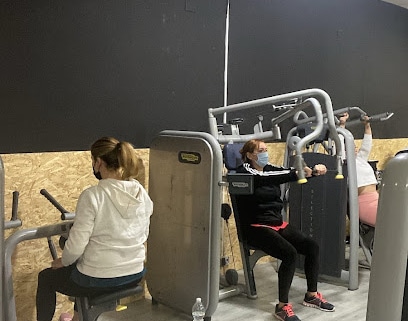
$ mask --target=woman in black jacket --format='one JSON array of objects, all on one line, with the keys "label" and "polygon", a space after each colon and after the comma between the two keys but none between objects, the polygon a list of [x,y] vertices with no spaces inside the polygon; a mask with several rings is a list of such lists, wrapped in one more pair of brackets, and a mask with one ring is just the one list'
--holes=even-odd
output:
[{"label": "woman in black jacket", "polygon": [[[283,203],[281,197],[280,184],[292,181],[296,181],[298,177],[295,169],[278,167],[269,164],[266,144],[262,140],[253,140],[246,142],[240,152],[244,163],[236,171],[242,173],[250,173],[254,175],[254,194],[237,196],[237,203],[240,215],[241,228],[247,239],[249,244],[280,260],[281,264],[278,273],[279,301],[275,309],[275,317],[283,321],[300,321],[293,311],[288,299],[289,291],[295,273],[297,253],[305,256],[304,269],[307,281],[307,291],[302,305],[317,308],[324,311],[334,311],[335,307],[326,301],[317,290],[317,285],[319,269],[319,246],[315,241],[283,220],[281,212],[283,207]],[[318,164],[312,169],[308,167],[303,168],[306,177],[322,175],[326,173],[326,165]]]}]

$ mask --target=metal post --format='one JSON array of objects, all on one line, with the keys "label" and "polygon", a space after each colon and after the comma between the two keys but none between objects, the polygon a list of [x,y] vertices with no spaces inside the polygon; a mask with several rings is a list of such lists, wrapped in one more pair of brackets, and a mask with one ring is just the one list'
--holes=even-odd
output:
[{"label": "metal post", "polygon": [[0,232],[1,230],[0,240],[1,256],[0,260],[1,260],[0,264],[1,274],[1,279],[0,306],[1,316],[0,320],[3,321],[5,320],[4,315],[3,301],[4,285],[4,216],[5,218],[4,211],[4,199],[5,187],[4,168],[2,160],[0,156],[0,209],[1,215],[0,219],[1,223]]},{"label": "metal post", "polygon": [[407,320],[406,315],[407,311],[403,311],[405,307],[404,296],[408,296],[404,291],[406,284],[407,258],[408,248],[408,188],[408,153],[398,153],[396,156],[387,162],[381,184],[374,240],[374,248],[371,268],[366,321],[382,321],[387,320],[392,321]]}]

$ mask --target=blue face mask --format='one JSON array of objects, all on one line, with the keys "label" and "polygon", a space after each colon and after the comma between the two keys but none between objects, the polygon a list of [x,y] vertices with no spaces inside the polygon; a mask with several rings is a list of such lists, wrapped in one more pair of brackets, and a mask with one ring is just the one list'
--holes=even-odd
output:
[{"label": "blue face mask", "polygon": [[257,156],[258,159],[255,161],[257,165],[263,168],[264,167],[268,164],[269,159],[268,152],[261,152],[263,153],[259,153]]}]

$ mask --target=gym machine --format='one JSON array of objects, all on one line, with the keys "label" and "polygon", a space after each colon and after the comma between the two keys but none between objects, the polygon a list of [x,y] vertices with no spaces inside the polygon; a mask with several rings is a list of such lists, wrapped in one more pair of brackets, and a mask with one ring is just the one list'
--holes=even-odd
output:
[{"label": "gym machine", "polygon": [[220,147],[214,137],[206,133],[183,131],[163,131],[153,141],[150,147],[149,168],[149,194],[154,204],[154,213],[151,218],[147,255],[147,284],[153,303],[160,303],[190,315],[196,297],[201,297],[206,310],[206,320],[210,319],[222,297],[232,295],[236,289],[219,289],[220,275],[220,235],[222,168],[222,156]]},{"label": "gym machine", "polygon": [[[62,248],[64,243],[68,236],[69,231],[73,224],[74,213],[70,213],[61,206],[44,188],[41,192],[61,213],[62,222],[57,224],[19,230],[7,238],[4,243],[4,266],[4,277],[2,285],[3,306],[4,320],[11,321],[17,321],[15,300],[13,287],[12,266],[11,260],[13,252],[18,244],[25,241],[42,238],[47,238],[49,249],[54,259],[57,257],[56,250],[51,238],[54,236],[60,236],[59,244]],[[78,308],[80,321],[96,321],[100,315],[104,312],[116,310],[119,311],[121,307],[118,308],[118,301],[122,298],[142,293],[144,288],[140,285],[132,287],[124,287],[117,291],[110,293],[94,297],[83,297],[75,298]]]},{"label": "gym machine", "polygon": [[374,248],[371,267],[366,321],[381,321],[385,320],[396,321],[408,321],[408,285],[407,270],[408,236],[406,232],[408,228],[408,148],[399,152],[386,164],[381,182],[381,191],[379,200],[374,240]]},{"label": "gym machine", "polygon": [[[293,166],[300,169],[303,167],[305,153],[302,153],[304,148],[319,140],[323,134],[337,147],[337,152],[330,156],[323,163],[330,162],[330,172],[323,178],[342,185],[345,192],[345,183],[342,164],[343,152],[341,148],[341,141],[336,126],[336,120],[333,110],[331,100],[327,93],[318,88],[300,91],[214,109],[209,109],[210,130],[220,143],[228,144],[242,142],[252,139],[262,139],[269,141],[281,139],[279,125],[283,121],[293,116],[296,127],[289,132],[287,143],[287,151],[285,155],[284,166]],[[273,112],[280,114],[276,117],[272,118],[269,130],[264,131],[262,123],[263,117],[259,116],[259,123],[254,126],[254,133],[244,135],[240,133],[238,123],[242,123],[242,119],[234,119],[227,121],[226,113],[259,107],[269,105]],[[338,233],[337,242],[340,246],[334,249],[336,260],[333,264],[338,265],[337,270],[340,274],[338,276],[348,281],[349,289],[353,290],[358,288],[358,222],[351,233],[357,236],[357,242],[353,242],[353,248],[350,252],[350,263],[349,270],[345,274],[341,266],[344,262],[344,248],[345,232],[344,228]],[[310,117],[305,113],[305,103],[312,103],[316,105],[322,102],[325,113],[318,112],[314,109],[314,116]],[[292,137],[297,130],[301,121],[309,127],[308,132],[301,136]],[[300,177],[298,187],[304,189],[310,187],[311,183],[302,185],[306,182],[305,177]],[[286,198],[289,190],[288,186],[282,186],[282,197]],[[219,125],[215,116],[224,113],[223,122]],[[322,213],[313,213],[315,220],[323,220]],[[325,233],[325,242],[330,242],[331,233]],[[336,219],[345,222],[345,211],[341,216],[337,216]],[[316,239],[321,243],[321,235],[310,235]],[[299,226],[299,228],[309,234],[305,227]],[[294,220],[295,215],[291,215],[290,222]],[[343,196],[344,208],[347,202]],[[289,163],[289,155],[291,155],[291,163]],[[302,216],[301,210],[298,215]],[[312,202],[310,199],[304,201]],[[300,120],[297,124],[296,120]]]},{"label": "gym machine", "polygon": [[[371,261],[371,251],[366,245],[366,231],[359,222],[357,188],[357,175],[355,166],[354,137],[346,128],[337,127],[338,134],[343,138],[345,149],[353,152],[345,153],[342,145],[344,159],[347,160],[344,170],[347,180],[328,180],[333,174],[330,169],[334,166],[331,156],[336,154],[336,149],[331,142],[331,138],[327,130],[323,131],[321,136],[307,147],[313,151],[304,153],[304,157],[308,159],[308,163],[325,163],[329,169],[326,175],[313,180],[310,184],[302,186],[291,184],[291,195],[289,199],[291,211],[291,224],[311,234],[319,243],[321,251],[321,278],[328,280],[348,281],[349,290],[354,290],[358,288],[357,272],[359,264],[358,259],[358,252],[360,243],[369,265]],[[297,141],[314,126],[315,116],[310,117],[303,112],[294,116],[294,121],[297,125],[287,135],[287,148],[284,162],[287,167],[290,162],[291,146],[296,145]],[[368,114],[358,107],[346,107],[333,111],[335,123],[339,124],[339,119],[345,112],[349,113],[350,119],[345,126],[349,127],[358,124]],[[350,223],[350,249],[348,270],[346,269],[345,254],[345,219],[347,213],[349,215]],[[368,117],[369,122],[384,121],[392,117],[393,113],[388,112]],[[316,153],[321,145],[326,153]],[[312,199],[314,195],[320,195],[320,197]],[[325,119],[329,115],[324,114]],[[338,196],[334,199],[332,195]]]}]

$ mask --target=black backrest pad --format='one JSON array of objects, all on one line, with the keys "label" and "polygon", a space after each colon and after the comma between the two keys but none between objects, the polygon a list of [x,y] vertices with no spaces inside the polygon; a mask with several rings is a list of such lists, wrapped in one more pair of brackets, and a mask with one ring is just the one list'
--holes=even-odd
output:
[{"label": "black backrest pad", "polygon": [[247,222],[243,222],[240,218],[239,212],[239,208],[238,204],[241,202],[245,202],[245,195],[249,195],[253,193],[253,174],[237,173],[235,171],[238,166],[242,164],[241,154],[239,152],[243,145],[242,143],[237,143],[235,144],[226,144],[223,149],[224,161],[226,168],[230,171],[227,175],[227,180],[229,184],[229,192],[231,199],[237,231],[239,241],[240,241],[246,244],[246,238],[242,227],[249,223]]},{"label": "black backrest pad", "polygon": [[230,143],[232,144],[228,144],[224,145],[223,150],[224,161],[225,165],[228,170],[229,171],[233,171],[237,169],[242,163],[241,155],[239,152],[241,148],[242,148],[244,144],[242,143]]}]

